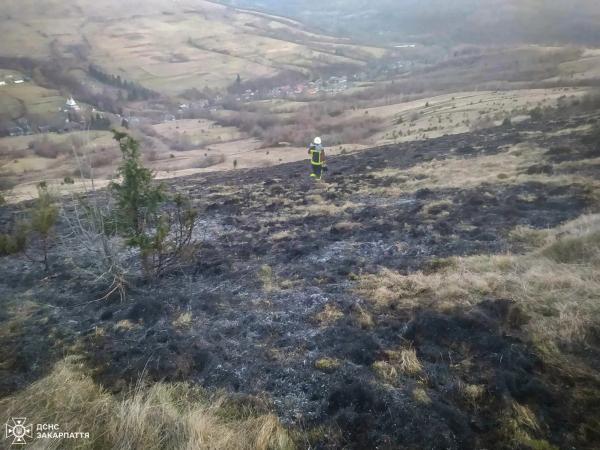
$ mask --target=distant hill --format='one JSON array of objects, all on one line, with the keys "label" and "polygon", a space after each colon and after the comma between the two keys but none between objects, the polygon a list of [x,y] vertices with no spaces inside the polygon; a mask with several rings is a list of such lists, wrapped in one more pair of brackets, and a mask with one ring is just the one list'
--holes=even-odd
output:
[{"label": "distant hill", "polygon": [[30,58],[41,61],[67,61],[73,76],[79,76],[92,64],[99,66],[105,72],[140,84],[159,93],[178,94],[188,89],[225,88],[235,81],[238,73],[244,81],[274,77],[289,71],[308,75],[338,67],[360,68],[386,53],[383,49],[370,46],[350,45],[347,40],[313,32],[296,21],[249,11],[242,11],[213,2],[201,0],[133,0],[125,3],[114,0],[74,0],[67,2],[56,0],[3,0],[0,12],[0,27],[3,31],[0,58]]},{"label": "distant hill", "polygon": [[600,3],[596,0],[459,0],[453,1],[439,0],[336,0],[325,2],[318,0],[226,0],[227,3],[239,6],[258,8],[292,16],[329,31],[387,42],[409,40],[440,43],[439,41],[496,44],[533,43],[542,44],[600,44]]}]

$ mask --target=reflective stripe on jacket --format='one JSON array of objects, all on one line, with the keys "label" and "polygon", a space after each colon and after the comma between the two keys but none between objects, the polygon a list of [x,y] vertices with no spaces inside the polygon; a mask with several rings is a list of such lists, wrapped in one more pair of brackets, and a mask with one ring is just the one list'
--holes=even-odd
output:
[{"label": "reflective stripe on jacket", "polygon": [[324,151],[323,147],[319,146],[311,145],[310,149],[309,147],[309,152],[311,156],[311,164],[319,166],[323,165],[323,155]]}]

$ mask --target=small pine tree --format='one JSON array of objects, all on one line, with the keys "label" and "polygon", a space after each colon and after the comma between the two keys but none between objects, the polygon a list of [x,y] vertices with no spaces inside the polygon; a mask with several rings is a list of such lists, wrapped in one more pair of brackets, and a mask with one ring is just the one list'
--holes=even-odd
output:
[{"label": "small pine tree", "polygon": [[113,182],[110,187],[116,198],[117,202],[116,226],[123,235],[127,237],[131,245],[142,245],[144,238],[149,218],[157,213],[161,203],[165,200],[163,185],[154,185],[152,171],[144,167],[141,162],[141,154],[139,150],[139,143],[134,139],[125,133],[114,131],[114,138],[119,144],[122,155],[122,162],[117,171],[117,176],[121,179],[121,183]]},{"label": "small pine tree", "polygon": [[58,208],[56,207],[54,198],[49,192],[46,183],[41,183],[38,187],[38,197],[31,211],[30,224],[30,230],[33,235],[39,238],[42,255],[42,260],[45,270],[49,271],[49,263],[48,254],[51,240],[58,217]]},{"label": "small pine tree", "polygon": [[154,173],[142,165],[138,142],[127,134],[114,131],[114,138],[119,144],[122,154],[122,162],[118,169],[117,174],[121,181],[112,183],[110,187],[118,205],[110,227],[126,239],[127,244],[140,250],[142,267],[146,278],[156,278],[178,263],[185,256],[192,253],[195,246],[193,242],[193,232],[196,224],[197,212],[191,207],[189,199],[179,195],[171,198],[165,193],[164,186],[154,182]]}]

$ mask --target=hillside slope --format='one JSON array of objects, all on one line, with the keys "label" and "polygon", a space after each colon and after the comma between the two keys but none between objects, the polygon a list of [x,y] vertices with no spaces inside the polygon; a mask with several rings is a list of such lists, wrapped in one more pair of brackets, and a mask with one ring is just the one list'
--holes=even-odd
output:
[{"label": "hillside slope", "polygon": [[[599,448],[600,350],[598,312],[600,153],[589,129],[600,119],[597,115],[548,119],[479,132],[384,147],[332,159],[326,182],[312,183],[305,162],[267,168],[196,176],[172,181],[173,190],[190,193],[201,212],[201,249],[190,263],[153,285],[132,281],[128,302],[104,299],[106,285],[80,277],[92,259],[81,243],[64,239],[51,250],[51,277],[25,257],[0,258],[0,349],[0,394],[10,411],[35,419],[37,412],[10,395],[44,374],[66,354],[82,355],[96,382],[120,395],[143,374],[148,381],[185,381],[211,389],[222,388],[241,397],[259,396],[299,438],[298,447],[357,448]],[[0,214],[0,225],[5,229],[16,210],[5,207]]]},{"label": "hillside slope", "polygon": [[106,72],[141,83],[148,88],[170,94],[177,94],[191,88],[225,88],[234,82],[238,73],[245,80],[273,76],[283,71],[290,70],[306,73],[330,66],[347,66],[360,67],[384,53],[380,48],[351,45],[345,40],[315,33],[291,20],[238,10],[202,0],[187,0],[178,2],[150,1],[118,2],[114,0],[77,0],[66,3],[52,0],[36,1],[23,1],[10,0],[3,3],[0,22],[4,35],[0,56],[11,57],[26,57],[40,59],[73,59],[74,69],[78,67],[87,70],[86,64],[96,64]]},{"label": "hillside slope", "polygon": [[433,0],[422,1],[412,0],[378,0],[372,1],[360,0],[321,2],[313,0],[299,0],[282,2],[273,0],[228,0],[229,4],[259,8],[296,17],[307,23],[312,23],[323,29],[375,40],[391,41],[414,40],[439,43],[459,42],[495,44],[534,43],[564,43],[600,44],[600,8],[595,0],[578,0],[567,2],[556,0],[462,0],[457,1]]}]

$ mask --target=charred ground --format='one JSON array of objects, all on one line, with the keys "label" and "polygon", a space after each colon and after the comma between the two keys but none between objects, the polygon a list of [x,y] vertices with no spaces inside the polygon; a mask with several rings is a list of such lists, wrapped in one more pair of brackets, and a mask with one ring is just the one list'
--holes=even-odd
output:
[{"label": "charred ground", "polygon": [[[237,171],[176,180],[171,189],[191,194],[201,212],[201,248],[196,262],[152,285],[133,284],[127,303],[114,299],[96,301],[105,294],[104,286],[85,283],[70,272],[72,260],[85,267],[85,252],[65,254],[65,246],[56,245],[50,276],[23,257],[0,259],[1,345],[0,390],[4,397],[44,375],[54,363],[69,354],[84,354],[98,381],[117,394],[144,373],[150,380],[187,381],[245,396],[263,397],[285,424],[307,432],[299,447],[340,448],[596,448],[600,443],[600,328],[595,320],[586,322],[586,346],[562,346],[566,360],[551,359],[527,327],[537,314],[559,315],[552,305],[542,312],[509,297],[498,296],[483,289],[477,302],[451,302],[440,307],[424,287],[420,302],[379,304],[362,288],[365,278],[388,270],[403,276],[442,274],[460,258],[476,255],[527,254],[530,243],[515,238],[515,229],[550,230],[582,215],[599,212],[595,179],[600,178],[600,146],[584,137],[599,118],[587,115],[497,128],[482,132],[385,147],[332,159],[326,181],[311,182],[306,164],[297,163],[257,170]],[[16,210],[4,208],[0,221],[6,225]],[[452,167],[463,167],[467,172],[452,173]]]}]

